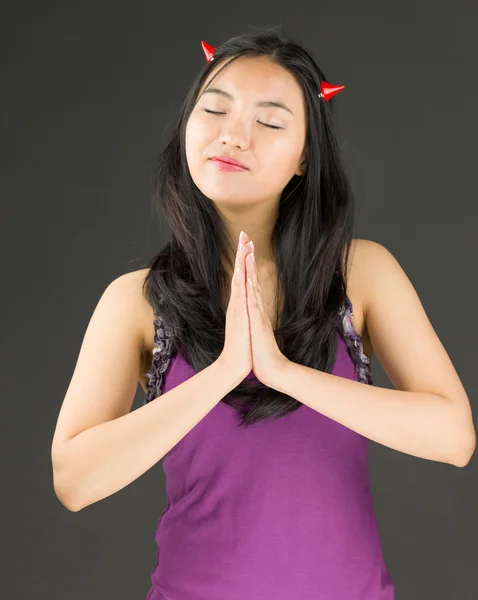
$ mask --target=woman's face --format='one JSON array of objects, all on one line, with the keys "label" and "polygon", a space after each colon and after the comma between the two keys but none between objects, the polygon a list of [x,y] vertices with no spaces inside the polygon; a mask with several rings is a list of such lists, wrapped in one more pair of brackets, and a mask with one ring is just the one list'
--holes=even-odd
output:
[{"label": "woman's face", "polygon": [[[186,152],[189,169],[193,180],[203,194],[219,205],[231,208],[235,205],[277,204],[283,190],[294,174],[301,175],[304,169],[303,160],[306,132],[306,122],[305,107],[301,89],[290,73],[264,57],[244,57],[235,61],[217,77],[206,92],[202,94],[209,82],[221,65],[217,66],[201,89],[198,100],[188,120],[186,131]],[[249,170],[224,171],[217,168],[210,157],[225,154],[243,163]],[[257,106],[258,102],[278,102],[287,106],[291,111],[275,106]],[[212,89],[220,89],[231,97],[212,93]],[[221,113],[212,114],[205,110]]]}]

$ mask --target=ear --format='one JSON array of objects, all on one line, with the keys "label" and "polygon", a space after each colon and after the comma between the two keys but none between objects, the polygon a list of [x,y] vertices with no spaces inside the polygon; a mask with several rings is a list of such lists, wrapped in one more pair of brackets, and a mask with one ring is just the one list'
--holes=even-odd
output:
[{"label": "ear", "polygon": [[306,169],[305,170],[306,165],[306,161],[307,160],[303,159],[298,168],[295,174],[300,176],[304,174]]}]

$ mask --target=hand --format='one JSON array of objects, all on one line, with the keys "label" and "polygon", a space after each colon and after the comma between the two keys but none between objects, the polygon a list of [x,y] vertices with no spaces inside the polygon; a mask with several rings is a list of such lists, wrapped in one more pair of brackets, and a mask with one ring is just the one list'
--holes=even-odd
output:
[{"label": "hand", "polygon": [[271,322],[264,308],[261,289],[254,260],[253,244],[251,240],[245,245],[252,247],[245,260],[246,270],[247,303],[249,318],[252,356],[252,368],[256,378],[265,385],[269,385],[274,381],[278,373],[290,362],[280,350],[277,344]]},{"label": "hand", "polygon": [[252,371],[252,357],[250,341],[250,330],[247,306],[245,264],[245,256],[249,253],[249,248],[246,243],[250,240],[245,232],[242,232],[236,255],[235,270],[231,283],[231,293],[226,315],[224,348],[217,360],[221,363],[222,367],[228,370],[239,383]]}]

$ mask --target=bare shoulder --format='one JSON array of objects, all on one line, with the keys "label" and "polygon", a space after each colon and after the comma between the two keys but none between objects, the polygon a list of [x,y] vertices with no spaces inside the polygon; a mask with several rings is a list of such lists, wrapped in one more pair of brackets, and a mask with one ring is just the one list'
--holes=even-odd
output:
[{"label": "bare shoulder", "polygon": [[361,238],[353,240],[351,248],[349,263],[349,288],[348,295],[353,305],[354,313],[353,320],[356,330],[363,337],[364,353],[371,358],[374,351],[372,338],[369,325],[372,317],[369,309],[377,295],[384,297],[383,286],[390,290],[390,285],[385,283],[388,277],[393,273],[405,275],[398,262],[390,251],[385,246],[375,241]]},{"label": "bare shoulder", "polygon": [[373,354],[373,348],[367,330],[365,305],[367,292],[366,278],[373,252],[377,251],[376,246],[380,246],[375,241],[360,238],[354,238],[352,242],[349,255],[348,274],[348,285],[347,294],[352,304],[353,310],[352,319],[355,331],[362,337],[364,353],[371,359]]},{"label": "bare shoulder", "polygon": [[465,465],[476,448],[476,434],[474,430],[469,399],[451,359],[430,320],[417,290],[396,256],[385,245],[369,240],[360,240],[356,252],[355,278],[362,297],[362,312],[365,316],[366,328],[377,359],[395,389],[411,392],[430,393],[447,399],[455,406],[460,423],[459,444],[435,459],[461,466]]},{"label": "bare shoulder", "polygon": [[61,456],[64,443],[80,433],[97,425],[117,418],[130,412],[137,386],[138,372],[142,373],[142,360],[144,353],[144,324],[148,314],[148,302],[141,292],[141,285],[146,274],[144,270],[137,272],[120,274],[107,285],[97,303],[89,321],[81,344],[76,364],[61,407],[52,445],[52,458]]},{"label": "bare shoulder", "polygon": [[148,267],[127,273],[123,276],[136,300],[136,306],[135,315],[138,320],[137,326],[141,332],[142,340],[141,360],[140,363],[139,382],[144,392],[146,392],[147,379],[145,374],[146,370],[150,368],[152,361],[152,351],[154,347],[154,312],[153,308],[144,295],[143,290],[143,286],[146,278],[150,270]]},{"label": "bare shoulder", "polygon": [[143,290],[143,286],[146,278],[150,270],[149,268],[144,268],[127,273],[121,276],[125,281],[136,300],[135,305],[136,309],[135,314],[138,320],[138,327],[142,334],[142,352],[148,354],[154,346],[154,325],[153,327],[154,312],[153,308],[144,295]]}]

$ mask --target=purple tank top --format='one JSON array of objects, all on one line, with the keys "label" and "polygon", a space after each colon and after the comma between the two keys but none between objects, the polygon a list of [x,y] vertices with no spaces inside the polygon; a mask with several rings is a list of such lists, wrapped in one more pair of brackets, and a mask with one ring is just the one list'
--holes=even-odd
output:
[{"label": "purple tank top", "polygon": [[[223,402],[219,403],[162,458],[168,503],[160,516],[155,536],[158,549],[156,565],[151,575],[151,586],[145,600],[394,600],[394,583],[385,564],[369,484],[368,461],[368,439],[305,405],[279,419],[257,423],[247,429],[237,426],[240,420],[236,410]],[[170,339],[160,317],[155,315],[155,345],[144,404],[192,377],[196,373],[179,353],[170,358]],[[363,352],[363,340],[352,326],[350,301],[347,296],[341,314],[337,356],[332,374],[373,385],[369,359]]]}]

